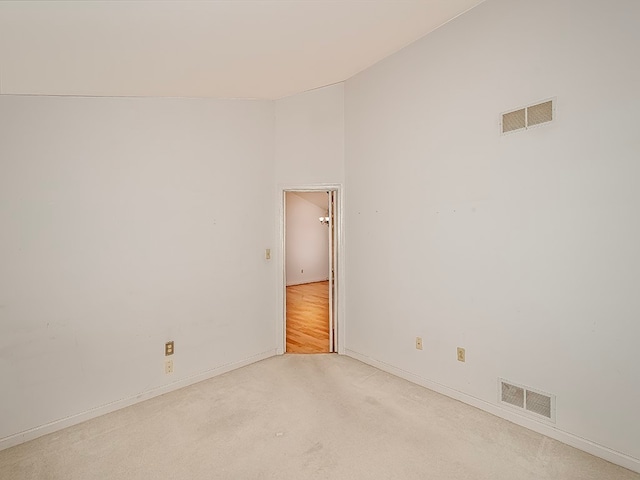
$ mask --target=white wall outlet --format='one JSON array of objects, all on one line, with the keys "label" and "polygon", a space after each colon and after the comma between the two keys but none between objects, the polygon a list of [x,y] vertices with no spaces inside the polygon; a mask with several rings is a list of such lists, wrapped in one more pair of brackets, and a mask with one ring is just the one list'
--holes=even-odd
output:
[{"label": "white wall outlet", "polygon": [[166,360],[165,361],[165,374],[169,374],[173,373],[174,368],[172,359],[168,359]]},{"label": "white wall outlet", "polygon": [[423,348],[422,338],[420,337],[416,337],[415,344],[415,348],[419,350],[422,350]]},{"label": "white wall outlet", "polygon": [[464,348],[458,347],[457,350],[457,360],[464,363],[466,360],[466,353]]}]

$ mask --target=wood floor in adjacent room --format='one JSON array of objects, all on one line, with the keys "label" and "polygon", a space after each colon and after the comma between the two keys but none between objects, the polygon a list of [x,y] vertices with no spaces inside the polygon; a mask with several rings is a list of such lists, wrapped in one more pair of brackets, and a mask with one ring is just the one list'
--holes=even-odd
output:
[{"label": "wood floor in adjacent room", "polygon": [[329,281],[324,281],[286,287],[286,307],[287,311],[286,326],[286,353],[329,353]]}]

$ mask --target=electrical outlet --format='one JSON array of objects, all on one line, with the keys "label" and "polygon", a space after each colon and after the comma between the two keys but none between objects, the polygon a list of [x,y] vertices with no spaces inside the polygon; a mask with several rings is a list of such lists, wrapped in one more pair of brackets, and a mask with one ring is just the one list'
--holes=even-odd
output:
[{"label": "electrical outlet", "polygon": [[465,349],[460,347],[458,347],[457,350],[457,360],[461,362],[465,362],[466,361],[465,356]]},{"label": "electrical outlet", "polygon": [[174,372],[173,360],[169,359],[170,360],[165,360],[165,374],[170,374]]},{"label": "electrical outlet", "polygon": [[173,355],[174,351],[174,341],[170,341],[165,343],[165,356],[168,356]]},{"label": "electrical outlet", "polygon": [[421,350],[423,349],[422,338],[420,337],[416,337],[416,341],[415,346],[416,349]]}]

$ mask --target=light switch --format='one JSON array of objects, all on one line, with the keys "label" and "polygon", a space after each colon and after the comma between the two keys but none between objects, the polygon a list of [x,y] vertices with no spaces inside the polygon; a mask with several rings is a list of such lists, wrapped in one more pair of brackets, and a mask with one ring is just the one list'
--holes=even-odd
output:
[{"label": "light switch", "polygon": [[266,260],[270,260],[271,258],[271,251],[268,247],[265,252],[265,256]]}]

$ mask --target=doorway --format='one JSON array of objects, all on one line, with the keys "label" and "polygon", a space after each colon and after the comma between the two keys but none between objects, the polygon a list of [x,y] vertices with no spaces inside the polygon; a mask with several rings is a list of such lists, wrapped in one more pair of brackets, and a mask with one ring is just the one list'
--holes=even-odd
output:
[{"label": "doorway", "polygon": [[338,312],[339,287],[340,221],[339,186],[323,186],[282,189],[281,202],[282,279],[280,283],[282,294],[282,353],[327,353],[340,351]]}]

